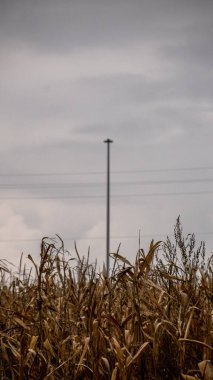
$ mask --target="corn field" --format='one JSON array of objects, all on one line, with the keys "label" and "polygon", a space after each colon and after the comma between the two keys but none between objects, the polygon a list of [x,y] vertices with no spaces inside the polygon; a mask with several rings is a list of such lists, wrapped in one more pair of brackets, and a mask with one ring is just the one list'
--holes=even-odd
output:
[{"label": "corn field", "polygon": [[32,257],[28,256],[35,274],[28,273],[21,264],[17,275],[9,275],[9,271],[4,261],[0,261],[0,379],[40,379],[50,380],[57,379],[90,380],[146,380],[213,379],[213,276],[212,257],[205,259],[205,247],[202,242],[196,249],[194,234],[184,238],[179,218],[175,227],[174,244],[169,238],[164,242],[151,242],[147,253],[140,247],[132,264],[118,251],[111,254],[111,266],[110,277],[106,276],[105,270],[97,274],[96,266],[89,263],[89,256],[81,257],[76,247],[74,255],[67,253],[61,240],[57,244],[44,238],[41,243],[40,261],[37,265]]}]

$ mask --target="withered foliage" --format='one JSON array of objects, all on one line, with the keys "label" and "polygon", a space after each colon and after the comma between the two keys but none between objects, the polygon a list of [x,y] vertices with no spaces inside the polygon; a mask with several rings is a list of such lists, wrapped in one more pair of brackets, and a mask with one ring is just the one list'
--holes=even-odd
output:
[{"label": "withered foliage", "polygon": [[90,265],[89,258],[81,258],[76,248],[74,257],[65,252],[62,240],[59,244],[44,238],[41,244],[40,264],[36,264],[30,254],[28,257],[33,266],[35,275],[29,274],[20,266],[19,274],[6,280],[7,268],[4,262],[0,263],[1,280],[0,285],[0,379],[29,379],[118,380],[145,380],[212,379],[213,339],[213,281],[212,258],[205,260],[205,248],[202,243],[196,250],[194,235],[183,237],[182,230],[178,219],[175,229],[175,244],[168,239],[165,243],[152,241],[147,254],[140,248],[136,256],[135,263],[131,263],[118,252],[111,254],[113,265],[110,277],[106,276],[105,270],[98,274],[95,266]]}]

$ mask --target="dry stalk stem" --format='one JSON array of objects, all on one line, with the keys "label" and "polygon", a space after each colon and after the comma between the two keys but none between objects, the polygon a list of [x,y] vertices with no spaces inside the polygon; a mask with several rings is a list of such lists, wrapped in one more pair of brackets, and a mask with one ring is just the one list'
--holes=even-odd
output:
[{"label": "dry stalk stem", "polygon": [[[9,272],[4,262],[0,261],[0,379],[28,379],[115,380],[156,380],[205,379],[204,363],[212,370],[213,348],[213,322],[212,318],[213,300],[212,294],[213,284],[212,261],[204,262],[201,249],[195,250],[193,239],[188,242],[182,238],[180,226],[176,228],[176,246],[168,241],[164,244],[151,242],[147,255],[141,248],[133,264],[118,252],[112,255],[114,262],[111,277],[107,278],[104,273],[96,273],[96,267],[89,264],[89,256],[81,258],[76,246],[75,256],[65,252],[62,240],[56,242],[43,238],[41,245],[40,264],[36,263],[29,254],[29,258],[35,269],[35,277],[29,277],[23,269],[21,259],[18,277],[11,276],[7,281],[6,276]],[[164,259],[159,259],[159,253],[163,246]]]}]

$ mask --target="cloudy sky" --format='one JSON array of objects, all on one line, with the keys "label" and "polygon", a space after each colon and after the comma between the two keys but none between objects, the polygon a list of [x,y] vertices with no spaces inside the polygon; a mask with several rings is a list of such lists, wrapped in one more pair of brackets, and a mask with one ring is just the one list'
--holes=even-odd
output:
[{"label": "cloudy sky", "polygon": [[54,237],[57,233],[64,239],[66,248],[74,252],[73,240],[77,241],[79,251],[83,256],[90,245],[92,260],[97,258],[100,264],[105,258],[105,218],[106,146],[102,141],[108,137],[114,141],[111,147],[111,250],[115,251],[121,241],[121,253],[133,260],[138,248],[138,234],[141,229],[141,245],[146,248],[151,238],[160,239],[172,233],[176,218],[180,215],[185,233],[195,232],[198,242],[205,239],[209,255],[213,246],[213,155],[212,151],[213,133],[213,110],[212,106],[213,88],[213,0],[32,0],[0,0],[0,204],[0,258],[18,263],[21,252],[38,257],[40,239],[44,236]]}]

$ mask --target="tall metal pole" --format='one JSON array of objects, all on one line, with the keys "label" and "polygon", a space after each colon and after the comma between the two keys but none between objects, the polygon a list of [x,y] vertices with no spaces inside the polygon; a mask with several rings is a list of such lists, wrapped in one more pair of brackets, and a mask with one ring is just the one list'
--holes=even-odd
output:
[{"label": "tall metal pole", "polygon": [[107,276],[109,276],[109,265],[110,245],[110,143],[113,143],[113,141],[109,139],[108,139],[103,142],[106,143],[107,143],[107,194],[106,213],[106,264]]}]

